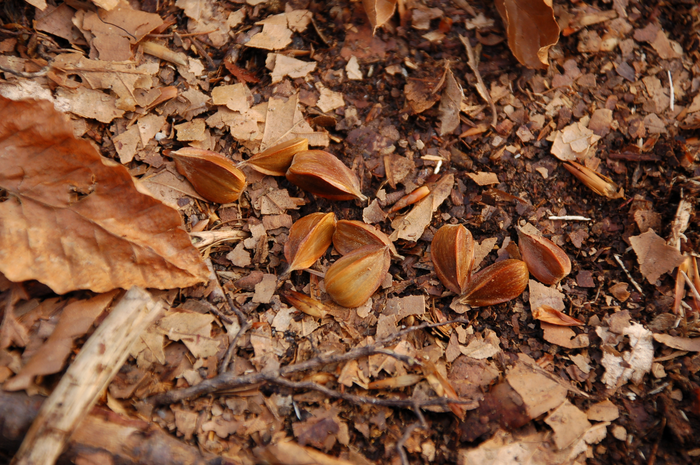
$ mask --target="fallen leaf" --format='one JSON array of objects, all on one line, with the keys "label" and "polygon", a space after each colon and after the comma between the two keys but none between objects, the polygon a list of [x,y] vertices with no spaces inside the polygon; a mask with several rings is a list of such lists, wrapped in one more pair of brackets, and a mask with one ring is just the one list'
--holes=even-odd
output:
[{"label": "fallen leaf", "polygon": [[542,305],[532,312],[533,318],[534,318],[547,323],[559,326],[580,326],[584,325],[584,322],[563,313],[555,309],[548,305]]},{"label": "fallen leaf", "polygon": [[594,421],[613,421],[620,417],[619,410],[617,406],[609,400],[607,399],[590,406],[586,413],[589,420]]},{"label": "fallen leaf", "polygon": [[57,373],[62,370],[65,362],[73,350],[73,340],[83,336],[90,328],[96,319],[112,301],[118,291],[113,291],[108,293],[98,295],[90,299],[73,301],[67,305],[60,314],[60,318],[53,332],[16,375],[3,385],[4,390],[13,391],[28,388],[35,376]]},{"label": "fallen leaf", "polygon": [[496,7],[506,26],[509,46],[514,55],[520,63],[531,69],[542,69],[548,67],[548,50],[558,42],[560,31],[552,9],[552,0],[496,0]]},{"label": "fallen leaf", "polygon": [[161,319],[155,323],[160,333],[166,336],[172,341],[182,341],[196,358],[204,358],[216,355],[219,349],[219,341],[211,337],[212,322],[216,319],[212,314],[203,314],[189,311],[171,312],[166,311]]},{"label": "fallen leaf", "polygon": [[624,335],[629,336],[631,350],[623,352],[622,357],[615,355],[608,351],[603,350],[603,358],[601,362],[606,369],[605,375],[604,373],[602,380],[609,389],[614,389],[623,385],[630,379],[636,384],[640,383],[645,373],[648,373],[651,369],[654,352],[652,340],[652,333],[640,324],[634,322],[622,330]]},{"label": "fallen leaf", "polygon": [[437,181],[430,194],[418,203],[415,206],[407,215],[395,218],[391,225],[394,230],[390,237],[391,240],[402,239],[415,242],[420,238],[426,228],[431,222],[433,213],[447,198],[451,193],[454,182],[454,175],[450,174]]},{"label": "fallen leaf", "polygon": [[535,371],[523,363],[519,362],[507,373],[506,380],[511,387],[521,396],[529,418],[535,418],[544,413],[552,409],[557,407],[566,401],[567,389],[543,374]]},{"label": "fallen leaf", "polygon": [[127,169],[102,158],[88,142],[74,138],[71,125],[46,101],[25,101],[15,102],[0,98],[0,185],[12,195],[0,205],[0,271],[13,281],[39,280],[60,294],[78,289],[88,289],[98,292],[138,286],[164,289],[189,286],[206,281],[209,272],[182,227],[182,220],[177,212],[137,190]]},{"label": "fallen leaf", "polygon": [[363,6],[373,29],[373,34],[375,34],[378,28],[384,25],[393,15],[397,4],[397,0],[362,0]]},{"label": "fallen leaf", "polygon": [[440,121],[440,136],[453,133],[459,127],[460,121],[459,114],[463,97],[464,97],[462,88],[456,80],[450,68],[446,69],[445,88],[442,94],[439,107]]},{"label": "fallen leaf", "polygon": [[663,238],[657,235],[653,229],[649,229],[647,232],[638,236],[633,236],[629,238],[632,247],[636,253],[641,272],[650,284],[655,284],[662,274],[672,271],[685,260],[677,248],[667,245]]},{"label": "fallen leaf", "polygon": [[272,71],[271,76],[273,84],[282,81],[283,78],[287,76],[293,79],[303,78],[316,69],[317,63],[315,62],[307,62],[280,54],[269,53],[267,57],[266,62],[266,67]]},{"label": "fallen leaf", "polygon": [[551,427],[554,432],[554,440],[558,449],[564,449],[570,446],[592,426],[588,420],[586,414],[567,400],[552,412],[544,421]]},{"label": "fallen leaf", "polygon": [[571,328],[552,324],[544,322],[540,322],[541,326],[544,332],[543,337],[546,341],[569,349],[588,347],[590,343],[587,334],[581,334],[577,335]]},{"label": "fallen leaf", "polygon": [[467,176],[473,180],[477,185],[481,186],[497,184],[500,183],[496,174],[491,172],[479,172],[477,173],[467,173]]},{"label": "fallen leaf", "polygon": [[653,336],[656,341],[675,349],[691,352],[700,352],[700,338],[690,338],[673,336],[666,334],[654,334]]},{"label": "fallen leaf", "polygon": [[561,161],[570,161],[583,160],[595,154],[595,146],[600,137],[582,123],[578,121],[549,136],[547,140],[553,141],[551,153]]}]

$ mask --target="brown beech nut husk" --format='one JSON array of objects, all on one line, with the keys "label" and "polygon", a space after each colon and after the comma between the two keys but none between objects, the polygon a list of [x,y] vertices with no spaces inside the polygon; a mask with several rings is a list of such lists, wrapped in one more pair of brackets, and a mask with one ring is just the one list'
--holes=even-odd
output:
[{"label": "brown beech nut husk", "polygon": [[356,249],[369,245],[388,246],[393,256],[398,256],[393,244],[388,237],[388,236],[378,229],[372,226],[357,220],[339,220],[336,224],[335,232],[333,235],[333,243],[334,247],[341,255],[345,255]]},{"label": "brown beech nut husk", "polygon": [[530,272],[536,279],[545,284],[550,285],[557,283],[571,272],[571,263],[569,258],[565,252],[558,246],[548,239],[541,236],[532,235],[518,229],[519,245],[521,256],[527,265]]},{"label": "brown beech nut husk", "polygon": [[332,241],[332,237],[335,230],[336,219],[334,213],[314,213],[305,216],[296,221],[290,229],[288,239],[284,247],[284,254],[289,264],[288,272],[309,268],[319,258],[326,252]]},{"label": "brown beech nut husk", "polygon": [[363,305],[374,293],[382,283],[390,265],[390,252],[388,246],[369,245],[353,251],[342,257],[329,267],[324,277],[326,291],[334,302],[344,307],[351,308]]},{"label": "brown beech nut husk", "polygon": [[197,193],[209,201],[222,204],[230,203],[237,200],[246,185],[245,175],[228,159],[219,153],[192,147],[186,147],[169,154],[175,161],[178,172],[187,178]]},{"label": "brown beech nut husk", "polygon": [[280,296],[291,305],[301,312],[316,318],[322,318],[327,312],[327,307],[321,302],[305,294],[290,290],[288,291],[279,291]]},{"label": "brown beech nut husk", "polygon": [[284,176],[291,165],[294,157],[297,153],[308,150],[308,138],[298,137],[276,145],[254,155],[241,163],[250,166],[257,171],[267,175],[278,176]]},{"label": "brown beech nut husk", "polygon": [[358,199],[363,201],[367,198],[361,193],[359,181],[355,174],[336,157],[330,153],[320,150],[308,150],[296,154],[286,174],[288,180],[299,187],[318,196],[333,200],[345,200]]},{"label": "brown beech nut husk", "polygon": [[529,278],[528,268],[524,261],[512,259],[497,262],[485,268],[474,275],[465,290],[460,302],[477,307],[494,305],[509,301],[520,295],[527,286]]},{"label": "brown beech nut husk", "polygon": [[444,225],[437,232],[433,238],[431,245],[431,257],[435,271],[439,279],[448,289],[457,294],[462,294],[471,276],[474,258],[474,240],[469,230],[462,225]]}]

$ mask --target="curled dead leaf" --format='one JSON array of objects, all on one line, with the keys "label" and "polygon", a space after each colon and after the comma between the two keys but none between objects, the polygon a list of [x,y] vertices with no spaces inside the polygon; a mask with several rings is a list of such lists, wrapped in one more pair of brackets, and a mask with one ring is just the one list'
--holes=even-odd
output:
[{"label": "curled dead leaf", "polygon": [[365,303],[379,287],[384,279],[390,265],[390,254],[388,246],[369,245],[353,251],[337,260],[327,271],[325,275],[325,283],[326,291],[335,302],[341,306],[350,308],[357,307]]},{"label": "curled dead leaf", "polygon": [[178,172],[187,178],[194,188],[196,192],[209,201],[222,204],[234,202],[238,199],[246,184],[245,175],[228,159],[219,153],[192,147],[186,147],[169,154],[175,161]]},{"label": "curled dead leaf", "polygon": [[250,158],[242,163],[250,166],[254,169],[264,174],[275,176],[284,176],[290,166],[295,155],[300,152],[308,150],[308,139],[303,137],[298,137],[276,145],[254,155]]},{"label": "curled dead leaf", "polygon": [[496,7],[506,26],[509,47],[518,61],[525,66],[532,69],[542,69],[548,67],[548,50],[558,42],[560,30],[552,9],[552,0],[495,0]]},{"label": "curled dead leaf", "polygon": [[610,199],[624,198],[624,190],[620,187],[608,177],[594,171],[574,161],[570,161],[564,164],[564,168],[572,174],[589,188],[599,195],[604,196]]},{"label": "curled dead leaf", "polygon": [[494,305],[512,300],[521,294],[527,286],[529,277],[527,265],[522,260],[508,259],[493,264],[485,268],[474,275],[464,291],[463,295],[459,302],[474,306],[485,306]]},{"label": "curled dead leaf", "polygon": [[301,188],[316,195],[332,200],[350,200],[356,198],[363,201],[367,198],[361,193],[359,181],[356,175],[335,156],[325,151],[319,150],[308,150],[296,154],[291,165],[285,174],[289,181]]},{"label": "curled dead leaf", "polygon": [[308,215],[301,218],[294,223],[290,229],[288,241],[285,243],[284,250],[285,257],[289,264],[288,272],[309,268],[319,258],[323,255],[331,244],[336,222],[334,213],[329,213],[325,214],[320,212]]},{"label": "curled dead leaf", "polygon": [[533,235],[529,234],[518,228],[519,244],[520,252],[523,260],[534,277],[544,284],[551,285],[557,283],[571,272],[571,263],[569,258],[565,252],[558,246],[548,239],[541,236]]},{"label": "curled dead leaf", "polygon": [[548,305],[543,305],[532,311],[533,318],[537,319],[544,322],[559,326],[582,326],[586,323],[580,320],[565,314]]},{"label": "curled dead leaf", "polygon": [[431,258],[437,275],[440,280],[448,289],[457,294],[462,294],[470,278],[474,260],[474,242],[471,232],[462,225],[444,225],[438,231],[433,238],[431,245]]}]

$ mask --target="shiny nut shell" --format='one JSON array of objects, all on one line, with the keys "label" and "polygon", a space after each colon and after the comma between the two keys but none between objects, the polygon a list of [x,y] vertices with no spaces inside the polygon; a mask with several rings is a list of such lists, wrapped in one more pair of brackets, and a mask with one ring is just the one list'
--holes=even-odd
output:
[{"label": "shiny nut shell", "polygon": [[243,163],[264,174],[275,176],[285,176],[286,172],[289,168],[295,155],[300,152],[308,150],[308,139],[300,137],[276,145],[254,155]]},{"label": "shiny nut shell", "polygon": [[448,289],[457,294],[461,294],[465,288],[470,278],[474,259],[474,241],[471,232],[462,225],[445,225],[440,228],[433,238],[431,245],[431,258],[437,275],[440,280]]},{"label": "shiny nut shell", "polygon": [[284,254],[289,264],[289,271],[304,269],[308,268],[320,257],[325,253],[331,243],[336,221],[334,213],[314,213],[303,217],[296,221],[290,229],[289,237],[284,247]]},{"label": "shiny nut shell", "polygon": [[548,239],[541,236],[531,235],[519,229],[518,228],[519,244],[521,256],[525,262],[531,274],[538,280],[545,284],[550,285],[555,284],[570,273],[571,269],[571,263],[569,258],[565,252],[558,246]]},{"label": "shiny nut shell", "polygon": [[386,246],[390,246],[391,242],[387,236],[376,228],[360,221],[352,220],[339,220],[336,224],[336,229],[333,238],[333,244],[335,248],[342,256],[354,250],[369,245]]},{"label": "shiny nut shell", "polygon": [[389,248],[385,246],[373,246],[369,245],[355,250],[337,260],[327,271],[324,278],[326,290],[333,301],[342,306],[350,308],[357,307],[365,303],[374,293],[382,283],[390,265],[390,255]]},{"label": "shiny nut shell", "polygon": [[460,301],[473,306],[486,306],[499,304],[514,299],[524,291],[528,283],[529,277],[527,266],[524,261],[510,259],[495,263],[476,273],[468,284]]},{"label": "shiny nut shell", "polygon": [[245,176],[230,160],[218,153],[192,147],[188,147],[169,154],[175,161],[178,172],[187,178],[197,193],[209,201],[222,204],[233,202],[238,199],[246,184]]},{"label": "shiny nut shell", "polygon": [[328,152],[320,150],[310,150],[297,153],[294,157],[293,161],[286,173],[287,179],[297,186],[316,195],[332,200],[349,200],[354,199],[367,200],[360,190],[359,181],[355,174],[336,157]]}]

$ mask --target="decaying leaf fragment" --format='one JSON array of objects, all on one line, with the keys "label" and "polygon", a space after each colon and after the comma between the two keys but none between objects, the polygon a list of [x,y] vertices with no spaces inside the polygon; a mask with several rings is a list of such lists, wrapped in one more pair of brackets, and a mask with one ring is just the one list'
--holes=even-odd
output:
[{"label": "decaying leaf fragment", "polygon": [[135,286],[165,289],[190,286],[205,281],[209,273],[182,226],[182,221],[178,213],[155,199],[138,191],[127,169],[102,158],[88,142],[76,139],[71,125],[46,101],[11,101],[0,97],[0,186],[10,194],[8,199],[0,204],[0,271],[11,281],[39,280],[60,294],[78,289],[88,289],[98,292]]},{"label": "decaying leaf fragment", "polygon": [[430,194],[417,203],[409,213],[393,220],[391,225],[395,230],[389,238],[393,241],[399,239],[403,239],[411,241],[417,241],[431,221],[433,212],[446,200],[452,190],[454,183],[454,174],[449,174],[440,179],[432,188]]},{"label": "decaying leaf fragment", "polygon": [[542,69],[548,67],[548,49],[558,42],[560,29],[555,19],[552,7],[552,0],[496,0],[495,4],[506,26],[509,46],[514,55],[522,65],[532,69]]},{"label": "decaying leaf fragment", "polygon": [[565,314],[548,305],[542,305],[533,311],[532,314],[533,318],[537,319],[544,322],[559,326],[580,326],[584,325],[584,322],[578,319]]},{"label": "decaying leaf fragment", "polygon": [[376,33],[377,29],[383,25],[393,16],[396,6],[397,0],[362,0],[363,6],[373,29],[373,33]]}]

